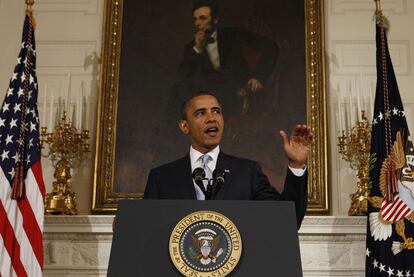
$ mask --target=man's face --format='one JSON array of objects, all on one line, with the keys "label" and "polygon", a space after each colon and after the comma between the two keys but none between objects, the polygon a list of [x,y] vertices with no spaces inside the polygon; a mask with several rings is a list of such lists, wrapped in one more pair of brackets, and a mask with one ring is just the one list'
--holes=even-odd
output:
[{"label": "man's face", "polygon": [[217,25],[217,20],[213,20],[212,16],[211,15],[210,7],[201,7],[193,11],[193,19],[196,30],[197,31],[204,31],[204,32],[208,30],[213,31],[215,28],[216,23]]},{"label": "man's face", "polygon": [[190,139],[191,139],[193,148],[202,153],[206,153],[216,147],[220,142],[222,137],[224,125],[224,121],[221,108],[216,98],[210,95],[201,95],[193,98],[188,105],[186,112],[186,120],[179,120],[179,127],[183,133],[189,135]]}]

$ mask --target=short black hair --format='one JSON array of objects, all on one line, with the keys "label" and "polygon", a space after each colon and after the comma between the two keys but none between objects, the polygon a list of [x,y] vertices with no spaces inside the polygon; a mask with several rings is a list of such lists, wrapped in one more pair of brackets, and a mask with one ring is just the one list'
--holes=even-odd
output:
[{"label": "short black hair", "polygon": [[193,4],[192,12],[194,15],[194,11],[202,7],[209,7],[210,9],[210,14],[213,19],[215,19],[217,18],[219,14],[218,7],[216,1],[212,0],[196,0],[192,2],[194,3]]},{"label": "short black hair", "polygon": [[215,98],[219,103],[219,101],[216,95],[212,91],[208,90],[201,90],[194,93],[186,99],[183,102],[181,106],[181,118],[182,120],[186,120],[187,118],[187,114],[186,114],[189,104],[193,98],[200,96],[207,95],[209,95]]}]

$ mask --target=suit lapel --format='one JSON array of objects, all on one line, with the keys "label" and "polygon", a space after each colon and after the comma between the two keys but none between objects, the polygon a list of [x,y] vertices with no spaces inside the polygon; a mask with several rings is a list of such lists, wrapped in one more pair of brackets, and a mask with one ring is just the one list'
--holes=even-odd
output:
[{"label": "suit lapel", "polygon": [[219,55],[220,63],[220,70],[221,70],[225,67],[228,50],[228,47],[227,42],[225,39],[225,35],[224,37],[221,31],[217,30],[217,46]]},{"label": "suit lapel", "polygon": [[220,151],[217,162],[216,167],[217,169],[221,169],[225,170],[225,181],[224,185],[216,196],[216,199],[221,200],[225,199],[226,191],[228,191],[232,181],[232,170],[233,170],[231,162],[231,158],[227,155]]},{"label": "suit lapel", "polygon": [[177,171],[173,173],[176,179],[175,183],[178,184],[177,188],[181,191],[180,195],[183,195],[184,200],[185,199],[196,199],[196,194],[193,182],[191,168],[191,164],[189,155],[188,155],[183,158]]}]

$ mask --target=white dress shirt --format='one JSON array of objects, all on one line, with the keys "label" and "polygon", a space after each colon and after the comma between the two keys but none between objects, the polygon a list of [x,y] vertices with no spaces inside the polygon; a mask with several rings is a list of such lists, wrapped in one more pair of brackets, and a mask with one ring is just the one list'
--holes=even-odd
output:
[{"label": "white dress shirt", "polygon": [[[217,40],[217,31],[214,31],[212,35],[209,37],[213,39],[213,42],[207,43],[206,43],[205,47],[210,60],[214,68],[214,69],[218,71],[220,68],[220,60],[218,47]],[[200,54],[200,53],[196,47],[194,46],[193,48],[196,53]]]},{"label": "white dress shirt", "polygon": [[[195,168],[201,167],[202,168],[203,167],[201,158],[204,154],[196,150],[191,146],[190,149],[191,172],[193,172]],[[214,149],[207,153],[211,158],[210,160],[209,158],[207,165],[211,171],[212,173],[216,167],[218,157],[220,150],[219,146],[216,146]],[[204,194],[198,186],[193,180],[197,198],[199,200],[205,200],[205,196]],[[208,183],[205,183],[205,189],[207,184]]]}]

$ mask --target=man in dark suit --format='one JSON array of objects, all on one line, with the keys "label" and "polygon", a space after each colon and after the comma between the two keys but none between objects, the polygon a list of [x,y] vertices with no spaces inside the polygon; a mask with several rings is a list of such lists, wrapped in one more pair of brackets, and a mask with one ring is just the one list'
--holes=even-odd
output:
[{"label": "man in dark suit", "polygon": [[289,163],[284,190],[281,194],[270,184],[257,162],[228,155],[221,152],[219,146],[223,133],[224,121],[220,104],[214,94],[210,92],[199,92],[187,99],[182,106],[182,117],[179,123],[179,127],[182,132],[190,137],[191,141],[190,153],[183,158],[151,170],[148,179],[144,195],[144,199],[193,199],[204,200],[206,196],[206,190],[207,184],[200,185],[193,181],[192,174],[194,168],[203,167],[207,176],[216,169],[222,169],[225,173],[225,183],[218,192],[214,199],[229,200],[286,200],[295,202],[298,228],[305,214],[307,203],[307,172],[305,164],[313,136],[309,126],[303,125],[294,126],[290,139],[284,131],[280,131],[284,144],[284,150]]},{"label": "man in dark suit", "polygon": [[264,84],[269,77],[275,65],[278,52],[278,46],[271,40],[240,27],[228,28],[219,28],[220,19],[217,7],[212,0],[198,0],[193,3],[193,17],[195,32],[193,40],[185,46],[183,60],[179,68],[179,74],[176,85],[182,99],[186,99],[192,93],[201,89],[208,89],[216,93],[225,107],[232,107],[227,110],[227,115],[240,113],[248,93],[257,92],[261,90]]}]

